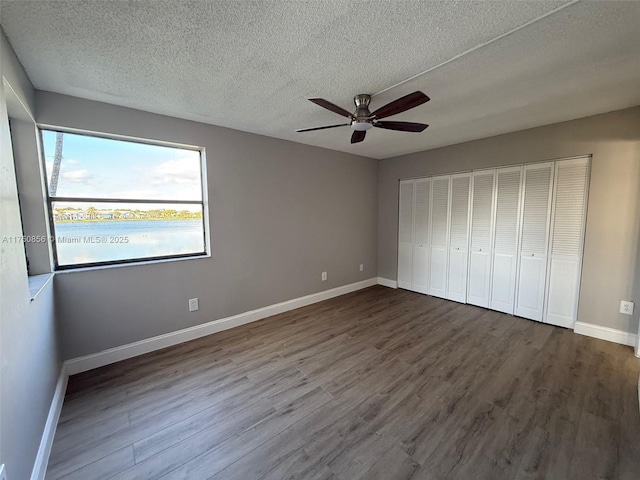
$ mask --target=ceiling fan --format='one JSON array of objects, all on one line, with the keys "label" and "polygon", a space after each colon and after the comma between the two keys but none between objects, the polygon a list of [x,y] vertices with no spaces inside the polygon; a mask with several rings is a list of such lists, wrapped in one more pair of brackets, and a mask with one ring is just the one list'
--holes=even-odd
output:
[{"label": "ceiling fan", "polygon": [[351,138],[351,144],[362,142],[366,135],[366,131],[373,127],[409,132],[421,132],[428,128],[428,124],[394,121],[381,121],[381,119],[406,111],[429,101],[429,97],[420,91],[416,91],[389,103],[372,112],[368,111],[372,95],[364,94],[355,95],[354,100],[357,109],[352,113],[322,98],[311,98],[310,101],[339,115],[349,118],[349,123],[299,129],[295,132],[305,132],[345,126],[350,126],[354,131]]}]

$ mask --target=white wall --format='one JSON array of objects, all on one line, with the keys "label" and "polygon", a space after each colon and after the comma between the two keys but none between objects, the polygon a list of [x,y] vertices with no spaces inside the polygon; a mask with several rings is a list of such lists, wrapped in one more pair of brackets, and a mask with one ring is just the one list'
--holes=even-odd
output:
[{"label": "white wall", "polygon": [[619,313],[620,299],[640,301],[640,107],[628,109],[427,151],[384,160],[379,163],[378,239],[379,276],[394,280],[397,272],[397,233],[398,183],[399,179],[583,155],[593,154],[578,321],[615,329],[634,334],[638,331],[639,307],[631,317]]},{"label": "white wall", "polygon": [[[0,464],[5,463],[9,479],[26,479],[30,477],[53,396],[61,365],[55,324],[53,288],[51,283],[31,302],[29,291],[24,248],[21,243],[8,240],[0,244]],[[0,83],[0,240],[20,237],[22,233],[7,108],[7,94],[15,95],[28,114],[33,112],[33,89],[1,31],[0,34],[0,76],[12,87],[8,93]]]},{"label": "white wall", "polygon": [[[69,359],[171,332],[376,276],[377,188],[377,161],[365,158],[243,132],[46,92],[36,92],[37,122],[49,125],[195,145],[206,148],[212,258],[58,273],[55,282],[64,359]],[[200,298],[199,312],[188,312],[188,298]],[[321,271],[328,271],[328,281],[321,282]],[[359,272],[359,264],[365,264],[364,272]]]}]

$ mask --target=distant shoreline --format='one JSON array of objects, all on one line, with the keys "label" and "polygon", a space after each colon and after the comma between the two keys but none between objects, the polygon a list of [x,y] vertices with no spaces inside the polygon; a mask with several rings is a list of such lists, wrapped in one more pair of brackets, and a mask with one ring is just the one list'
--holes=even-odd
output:
[{"label": "distant shoreline", "polygon": [[187,220],[200,221],[203,219],[201,218],[123,218],[116,219],[100,219],[64,220],[55,220],[55,224],[70,223],[95,223],[118,222],[125,222],[148,221],[183,221]]}]

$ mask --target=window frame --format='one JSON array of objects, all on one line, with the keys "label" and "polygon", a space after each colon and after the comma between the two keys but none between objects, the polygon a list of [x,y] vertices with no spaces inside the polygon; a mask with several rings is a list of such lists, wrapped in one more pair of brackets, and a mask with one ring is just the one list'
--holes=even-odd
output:
[{"label": "window frame", "polygon": [[[25,229],[25,219],[23,201],[21,194],[21,186],[20,186],[18,170],[16,167],[15,143],[12,128],[12,122],[13,118],[9,115],[7,115],[7,122],[9,130],[9,139],[10,143],[9,147],[11,152],[11,160],[14,166],[14,177],[16,188],[18,210],[20,213],[20,226],[22,238],[26,238]],[[29,253],[27,247],[27,242],[23,240],[23,244],[27,276],[30,277],[34,275],[31,272],[29,257]]]},{"label": "window frame", "polygon": [[[99,267],[113,267],[140,264],[210,257],[206,163],[205,148],[192,145],[128,136],[68,128],[64,128],[45,124],[37,124],[39,148],[41,154],[40,158],[45,191],[45,202],[47,213],[47,217],[51,233],[50,243],[53,256],[54,271],[66,271],[88,269]],[[43,131],[67,134],[79,135],[96,138],[125,142],[195,151],[199,153],[199,166],[201,190],[201,200],[150,199],[112,198],[90,197],[65,197],[59,196],[51,197],[49,189],[49,180],[46,168],[46,158],[43,139]],[[202,212],[201,219],[203,239],[203,251],[190,253],[143,257],[135,257],[123,259],[60,265],[58,258],[56,228],[53,209],[54,202],[77,203],[84,203],[95,202],[99,204],[118,203],[168,205],[200,205]]]}]

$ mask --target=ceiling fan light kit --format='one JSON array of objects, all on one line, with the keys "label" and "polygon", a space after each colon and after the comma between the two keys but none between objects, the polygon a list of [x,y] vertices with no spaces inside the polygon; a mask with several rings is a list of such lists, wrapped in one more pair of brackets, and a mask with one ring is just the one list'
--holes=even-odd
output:
[{"label": "ceiling fan light kit", "polygon": [[365,121],[358,121],[354,120],[351,124],[351,128],[354,130],[359,131],[364,131],[368,130],[373,127],[373,124]]},{"label": "ceiling fan light kit", "polygon": [[363,141],[366,135],[366,131],[374,127],[392,130],[418,133],[423,131],[429,126],[425,124],[412,122],[388,121],[381,121],[381,119],[412,109],[429,101],[429,97],[420,91],[416,91],[400,98],[370,113],[369,106],[371,99],[371,95],[365,94],[359,94],[354,97],[354,102],[357,109],[352,113],[322,98],[311,98],[310,101],[339,115],[349,118],[350,123],[332,125],[299,129],[295,132],[305,132],[345,126],[350,126],[353,131],[350,143],[358,143]]}]

